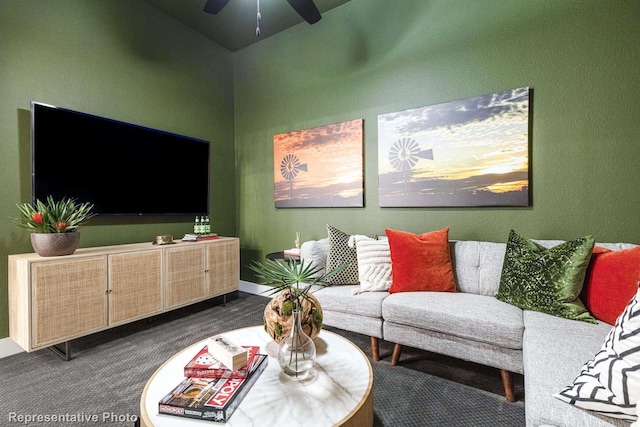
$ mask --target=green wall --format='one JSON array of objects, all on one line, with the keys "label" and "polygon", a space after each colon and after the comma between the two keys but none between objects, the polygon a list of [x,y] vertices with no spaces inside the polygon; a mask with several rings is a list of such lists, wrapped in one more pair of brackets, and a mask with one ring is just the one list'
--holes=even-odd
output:
[{"label": "green wall", "polygon": [[[7,255],[14,253],[32,252],[28,232],[15,226],[10,218],[17,216],[16,202],[30,201],[29,124],[30,101],[34,100],[211,141],[211,216],[213,229],[223,235],[235,235],[237,227],[235,219],[234,136],[232,56],[228,51],[139,0],[0,0],[0,183],[0,338],[8,336],[7,283]],[[192,231],[192,217],[109,218],[97,217],[82,229],[81,246],[99,246],[113,244],[152,241],[157,234],[172,234],[177,237]],[[65,166],[65,143],[61,140],[59,157],[50,160]],[[180,164],[163,173],[180,173]]]},{"label": "green wall", "polygon": [[[636,0],[514,0],[424,1],[353,0],[324,14],[323,19],[313,26],[299,25],[238,52],[234,56],[238,223],[244,262],[293,245],[295,231],[301,231],[303,240],[326,237],[326,223],[350,233],[383,233],[386,227],[421,233],[447,226],[453,239],[473,239],[505,242],[511,228],[531,238],[570,239],[592,233],[598,242],[640,242],[640,223],[638,217],[640,178],[640,3]],[[377,115],[497,92],[524,86],[532,87],[531,174],[532,205],[526,208],[378,208],[377,155]],[[275,209],[273,198],[273,134],[348,120],[364,117],[365,207],[345,209]],[[250,280],[250,272],[244,271],[243,276]]]},{"label": "green wall", "polygon": [[[12,225],[16,202],[29,201],[29,102],[35,100],[212,141],[211,210],[214,229],[222,234],[240,236],[243,266],[269,252],[293,246],[295,231],[301,231],[303,240],[325,237],[327,223],[351,233],[383,233],[386,227],[419,232],[450,226],[450,238],[505,241],[511,227],[528,237],[568,239],[592,233],[598,241],[640,242],[640,224],[635,213],[639,204],[640,114],[640,3],[636,0],[401,0],[352,0],[326,13],[317,25],[301,24],[232,54],[139,0],[0,0],[0,236],[0,338],[8,335],[7,300],[7,254],[32,251],[27,232]],[[495,92],[528,85],[533,91],[531,140],[532,204],[530,208],[379,208],[377,192],[377,115]],[[273,134],[354,119],[365,119],[365,207],[346,209],[275,209],[273,199]],[[81,247],[148,241],[158,234],[180,235],[191,230],[191,217],[131,219],[97,218],[83,229]],[[64,162],[64,145],[61,141],[60,157],[51,161]],[[251,281],[252,275],[245,270],[242,277]]]}]

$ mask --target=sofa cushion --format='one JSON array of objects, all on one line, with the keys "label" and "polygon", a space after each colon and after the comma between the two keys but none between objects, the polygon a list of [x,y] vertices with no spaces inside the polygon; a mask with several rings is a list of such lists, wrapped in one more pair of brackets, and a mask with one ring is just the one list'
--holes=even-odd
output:
[{"label": "sofa cushion", "polygon": [[521,236],[511,229],[507,244],[500,285],[496,298],[524,309],[534,310],[561,317],[595,323],[595,320],[586,309],[578,297],[581,291],[594,244],[593,236],[589,236],[566,242],[548,249],[537,243]]},{"label": "sofa cushion", "polygon": [[359,283],[358,274],[357,254],[355,248],[348,245],[350,235],[332,226],[327,224],[328,240],[329,244],[328,247],[326,269],[330,271],[346,263],[345,268],[339,273],[330,278],[328,282],[335,285],[353,285]]},{"label": "sofa cushion", "polygon": [[[354,291],[359,289],[359,285],[347,285],[345,286],[331,286],[318,289],[313,291],[313,295],[317,298],[324,312],[329,311],[340,312],[369,317],[382,318],[382,300],[388,296],[388,292],[368,292],[358,295],[354,295]],[[348,329],[345,324],[345,329]]]},{"label": "sofa cushion", "polygon": [[448,227],[440,230],[425,233],[419,235],[399,230],[386,229],[391,254],[392,270],[392,282],[388,293],[422,291],[457,292],[451,259],[448,236]]},{"label": "sofa cushion", "polygon": [[552,396],[574,380],[582,365],[598,351],[607,334],[611,329],[611,325],[602,322],[594,324],[561,318],[534,311],[524,310],[523,315],[524,323],[523,358],[525,377],[525,413],[528,426],[550,425],[567,427],[580,426],[601,427],[614,425],[628,427],[628,423],[581,409],[563,402]]},{"label": "sofa cushion", "polygon": [[452,262],[455,270],[457,286],[460,292],[494,296],[498,291],[506,247],[506,243],[499,243],[476,241],[456,241],[452,243]]},{"label": "sofa cushion", "polygon": [[459,292],[455,293],[445,292],[403,292],[389,295],[383,302],[382,313],[385,321],[448,334],[463,338],[513,349],[521,349],[523,332],[522,310],[509,304],[499,301],[493,297]]},{"label": "sofa cushion", "polygon": [[356,315],[348,313],[333,311],[323,311],[323,326],[330,326],[368,336],[383,339],[383,319],[378,317],[372,317]]},{"label": "sofa cushion", "polygon": [[640,246],[631,249],[612,251],[597,245],[594,249],[587,273],[581,297],[586,307],[596,319],[613,324],[633,297],[637,289],[637,284],[640,279]]},{"label": "sofa cushion", "polygon": [[356,248],[358,267],[358,276],[361,287],[353,292],[356,294],[363,292],[378,291],[387,291],[391,285],[392,279],[392,267],[388,239],[384,237],[377,239],[361,235],[353,235],[348,243]]},{"label": "sofa cushion", "polygon": [[580,373],[571,385],[565,388],[554,396],[561,400],[582,408],[629,421],[637,421],[636,404],[640,398],[640,287],[635,296],[630,302],[616,321],[615,325],[608,334],[599,352],[590,360],[584,364]]}]

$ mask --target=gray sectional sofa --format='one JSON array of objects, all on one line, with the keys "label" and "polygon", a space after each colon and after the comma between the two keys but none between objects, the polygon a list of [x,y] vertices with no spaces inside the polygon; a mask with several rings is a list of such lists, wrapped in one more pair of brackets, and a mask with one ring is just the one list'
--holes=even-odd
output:
[{"label": "gray sectional sofa", "polygon": [[[558,400],[552,395],[572,383],[580,371],[582,365],[597,353],[612,325],[601,322],[594,324],[556,317],[538,312],[523,310],[494,298],[498,291],[506,247],[504,243],[473,241],[451,241],[450,246],[458,292],[402,292],[389,294],[385,291],[356,293],[360,285],[331,286],[314,290],[314,294],[321,303],[325,324],[371,337],[372,359],[379,360],[378,343],[380,339],[396,344],[390,363],[396,365],[401,359],[402,346],[408,346],[446,355],[496,368],[501,370],[506,399],[515,401],[511,382],[511,372],[523,374],[525,385],[525,406],[527,426],[630,426],[622,420],[601,416]],[[328,239],[304,242],[301,248],[302,259],[320,266],[324,266],[328,248]],[[617,250],[635,247],[631,244],[598,244],[602,247]],[[562,241],[536,241],[546,247],[556,246]]]}]

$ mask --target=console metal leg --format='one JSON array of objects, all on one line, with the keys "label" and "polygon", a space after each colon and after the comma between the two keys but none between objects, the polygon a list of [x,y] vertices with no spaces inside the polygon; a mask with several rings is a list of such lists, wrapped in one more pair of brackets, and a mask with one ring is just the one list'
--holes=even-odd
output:
[{"label": "console metal leg", "polygon": [[[224,294],[212,298],[209,300],[211,304],[215,305],[213,306],[218,306],[220,305],[224,307],[226,307],[227,301],[227,295],[229,294]],[[220,297],[222,297],[222,302],[219,301]]]},{"label": "console metal leg", "polygon": [[[62,358],[63,360],[68,361],[72,359],[70,343],[71,342],[67,341],[66,342],[48,347],[52,352]],[[60,347],[60,346],[64,345],[64,349]]]}]

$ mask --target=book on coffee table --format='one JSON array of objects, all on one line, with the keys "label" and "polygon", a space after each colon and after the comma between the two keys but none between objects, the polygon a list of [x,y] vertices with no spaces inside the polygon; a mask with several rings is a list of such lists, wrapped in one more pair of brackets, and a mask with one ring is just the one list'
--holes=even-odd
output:
[{"label": "book on coffee table", "polygon": [[176,416],[226,423],[268,364],[268,355],[257,354],[246,378],[206,378],[188,377],[183,380],[159,402],[159,413]]},{"label": "book on coffee table", "polygon": [[236,370],[232,370],[228,368],[221,362],[208,352],[208,346],[206,345],[184,366],[184,373],[185,377],[216,378],[245,378],[249,373],[252,362],[259,350],[260,346],[241,346],[247,350],[247,366]]}]

